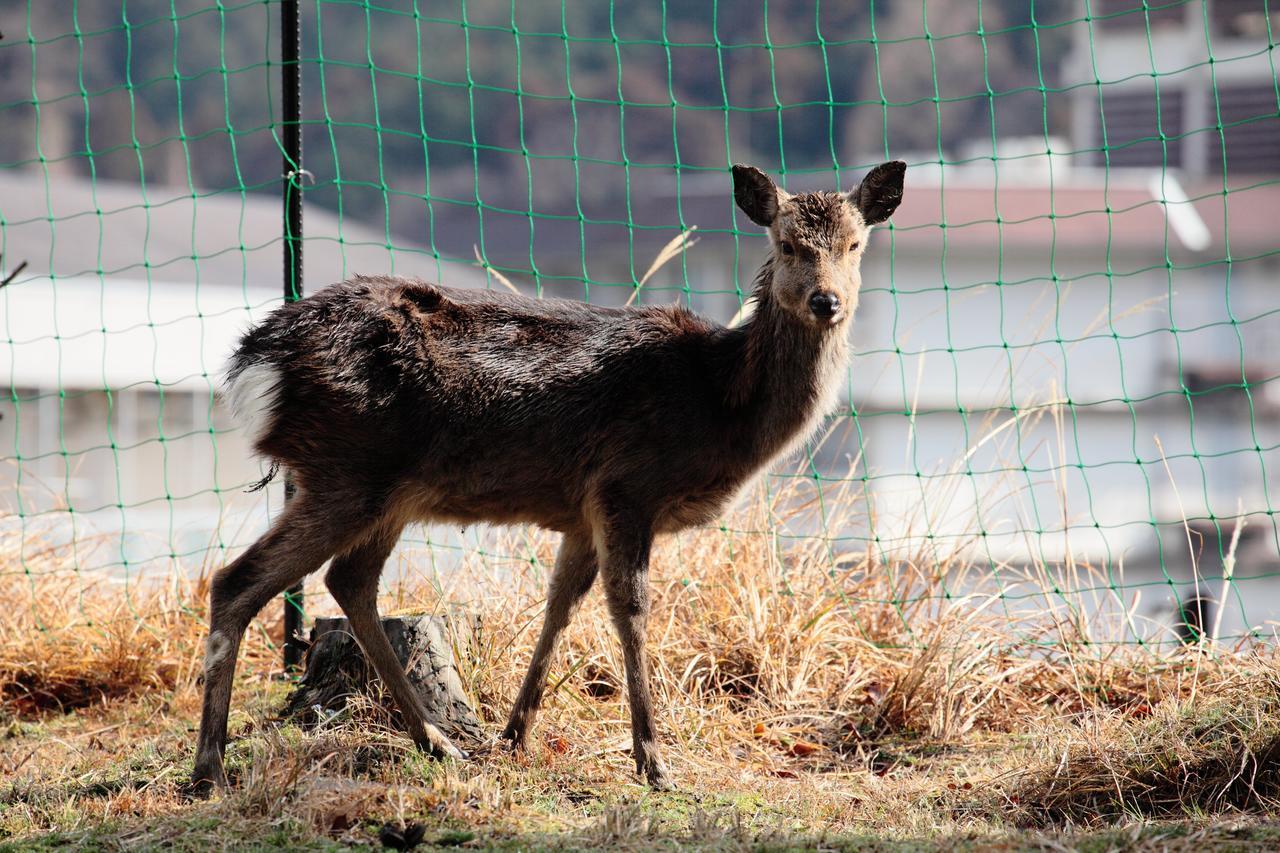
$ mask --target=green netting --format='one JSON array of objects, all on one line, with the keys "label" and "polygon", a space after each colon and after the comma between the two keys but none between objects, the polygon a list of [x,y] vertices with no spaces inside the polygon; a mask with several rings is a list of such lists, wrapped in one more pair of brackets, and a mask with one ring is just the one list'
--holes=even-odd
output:
[{"label": "green netting", "polygon": [[[942,597],[988,588],[1013,619],[1023,598],[1130,613],[1106,643],[1171,643],[1191,601],[1205,598],[1224,640],[1269,636],[1280,607],[1280,540],[1271,493],[1280,453],[1280,310],[1275,295],[1280,199],[1280,101],[1274,57],[1277,15],[1265,0],[847,3],[802,0],[741,4],[312,1],[302,5],[307,290],[356,272],[391,272],[609,304],[681,301],[724,322],[738,313],[765,248],[761,233],[733,211],[728,166],[760,164],[792,191],[853,186],[868,166],[893,156],[910,162],[906,203],[869,249],[846,400],[799,462],[773,471],[765,488],[794,510],[754,525],[739,513],[720,525],[726,537],[770,536],[780,554],[815,541],[827,550],[832,573],[861,553],[874,569],[907,557],[939,567]],[[242,493],[262,476],[216,396],[216,373],[235,333],[281,300],[279,3],[169,0],[69,4],[0,0],[0,281],[27,262],[0,293],[0,369],[8,384],[0,436],[8,493],[2,578],[36,586],[41,573],[74,568],[80,592],[105,579],[127,600],[138,577],[221,563],[261,530],[281,495]],[[463,555],[479,555],[499,569],[538,561],[488,534],[425,529],[406,543],[422,571],[444,572]],[[697,243],[644,278],[663,245],[696,227]],[[62,546],[70,567],[43,558]]]}]

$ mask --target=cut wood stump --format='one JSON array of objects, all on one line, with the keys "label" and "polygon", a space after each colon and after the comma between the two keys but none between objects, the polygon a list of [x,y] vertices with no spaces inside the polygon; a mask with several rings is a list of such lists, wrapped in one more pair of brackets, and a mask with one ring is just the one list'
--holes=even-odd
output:
[{"label": "cut wood stump", "polygon": [[[383,628],[411,684],[421,699],[428,720],[452,739],[479,743],[483,737],[482,726],[464,692],[455,663],[449,620],[442,617],[421,615],[382,618]],[[286,703],[285,714],[309,727],[343,709],[352,695],[364,695],[388,711],[397,725],[403,729],[403,719],[355,640],[346,618],[318,618],[311,632],[303,676]]]}]

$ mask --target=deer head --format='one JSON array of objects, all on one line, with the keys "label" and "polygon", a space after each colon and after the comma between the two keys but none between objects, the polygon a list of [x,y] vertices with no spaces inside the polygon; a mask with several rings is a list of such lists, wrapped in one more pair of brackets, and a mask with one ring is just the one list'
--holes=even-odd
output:
[{"label": "deer head", "polygon": [[856,308],[860,286],[860,263],[871,227],[890,218],[902,199],[905,162],[892,161],[873,168],[855,189],[846,194],[830,192],[814,192],[792,195],[778,187],[766,173],[750,165],[733,166],[735,201],[752,222],[767,228],[771,244],[772,279],[764,282],[774,303],[798,321],[822,329],[842,328]]}]

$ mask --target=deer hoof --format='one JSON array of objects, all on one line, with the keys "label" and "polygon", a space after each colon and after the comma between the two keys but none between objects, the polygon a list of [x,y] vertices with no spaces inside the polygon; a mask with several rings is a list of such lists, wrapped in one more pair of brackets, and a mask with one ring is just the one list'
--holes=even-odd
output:
[{"label": "deer hoof", "polygon": [[184,786],[180,786],[180,798],[190,801],[210,799],[216,785],[207,779],[193,779]]},{"label": "deer hoof", "polygon": [[644,740],[637,740],[634,747],[636,772],[645,778],[651,788],[660,791],[671,791],[676,789],[655,742]]},{"label": "deer hoof", "polygon": [[647,781],[651,789],[662,792],[672,792],[677,789],[675,784],[666,770],[662,768],[648,770],[646,774]]},{"label": "deer hoof", "polygon": [[194,772],[189,783],[183,787],[181,793],[186,797],[193,800],[198,800],[208,799],[213,793],[215,789],[225,789],[227,785],[227,779],[224,772],[219,768],[215,771],[204,771],[198,770]]},{"label": "deer hoof", "polygon": [[434,726],[430,724],[425,724],[422,736],[416,742],[421,749],[438,758],[451,758],[458,761],[463,761],[469,759],[467,753],[456,746],[441,732]]},{"label": "deer hoof", "polygon": [[637,766],[637,771],[643,775],[651,788],[657,791],[675,791],[676,787],[663,761],[659,758],[652,757]]},{"label": "deer hoof", "polygon": [[525,733],[509,724],[499,737],[499,741],[511,752],[518,752],[523,749],[525,742]]},{"label": "deer hoof", "polygon": [[447,739],[443,739],[442,742],[433,742],[423,745],[427,752],[437,758],[449,758],[458,761],[464,761],[469,759],[469,754],[455,745]]}]

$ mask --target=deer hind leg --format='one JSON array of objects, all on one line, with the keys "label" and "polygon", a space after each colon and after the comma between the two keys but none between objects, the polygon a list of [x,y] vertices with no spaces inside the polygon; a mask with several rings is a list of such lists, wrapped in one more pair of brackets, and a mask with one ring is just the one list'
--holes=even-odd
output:
[{"label": "deer hind leg", "polygon": [[590,535],[584,532],[564,533],[549,586],[544,622],[530,665],[502,736],[517,748],[523,744],[541,703],[551,656],[576,607],[592,586],[597,575],[597,557]]},{"label": "deer hind leg", "polygon": [[237,655],[245,630],[260,610],[272,599],[316,569],[341,547],[345,537],[359,534],[361,525],[335,523],[338,517],[305,492],[299,493],[269,530],[238,558],[217,572],[211,584],[210,631],[206,648],[202,715],[192,780],[196,793],[206,793],[212,785],[224,786],[226,782],[223,759],[227,737],[227,723]]},{"label": "deer hind leg", "polygon": [[613,522],[602,533],[601,571],[610,613],[623,648],[633,735],[633,755],[637,769],[654,789],[669,790],[674,787],[658,748],[649,680],[649,670],[645,649],[650,602],[648,578],[652,533],[648,526]]},{"label": "deer hind leg", "polygon": [[383,629],[377,607],[377,589],[383,566],[399,537],[401,525],[384,526],[366,540],[334,559],[325,579],[327,587],[347,617],[353,634],[367,658],[392,696],[404,719],[408,732],[418,747],[435,756],[462,759],[466,757],[437,727],[428,722],[421,700],[410,683]]}]

